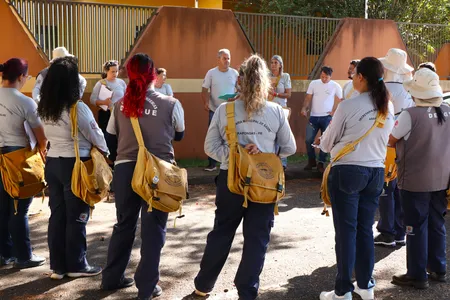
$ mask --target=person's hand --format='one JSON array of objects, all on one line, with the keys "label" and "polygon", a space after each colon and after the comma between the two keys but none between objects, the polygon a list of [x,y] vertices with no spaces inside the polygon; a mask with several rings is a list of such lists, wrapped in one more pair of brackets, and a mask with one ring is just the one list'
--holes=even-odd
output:
[{"label": "person's hand", "polygon": [[248,150],[248,153],[252,155],[255,154],[257,154],[261,152],[255,144],[247,144],[245,147],[246,150]]},{"label": "person's hand", "polygon": [[305,117],[307,117],[307,111],[304,107],[301,111],[301,115]]},{"label": "person's hand", "polygon": [[209,112],[210,108],[209,110],[209,103],[205,103],[204,106],[205,111]]},{"label": "person's hand", "polygon": [[111,106],[112,102],[111,96],[110,98],[108,98],[103,101],[104,103],[104,105]]},{"label": "person's hand", "polygon": [[314,142],[315,145],[319,146],[320,144],[321,137],[317,137]]}]

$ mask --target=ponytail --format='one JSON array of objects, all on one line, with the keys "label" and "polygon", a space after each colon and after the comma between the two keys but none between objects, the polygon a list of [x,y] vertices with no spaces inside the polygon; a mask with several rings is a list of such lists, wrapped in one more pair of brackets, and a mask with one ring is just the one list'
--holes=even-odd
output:
[{"label": "ponytail", "polygon": [[379,112],[384,115],[388,114],[389,93],[383,79],[384,71],[383,65],[377,58],[371,57],[366,57],[359,62],[356,71],[357,74],[361,74],[367,81],[367,87],[373,102]]},{"label": "ponytail", "polygon": [[441,107],[435,107],[436,114],[438,119],[438,123],[439,125],[443,125],[444,122],[446,122],[446,119],[443,112]]}]

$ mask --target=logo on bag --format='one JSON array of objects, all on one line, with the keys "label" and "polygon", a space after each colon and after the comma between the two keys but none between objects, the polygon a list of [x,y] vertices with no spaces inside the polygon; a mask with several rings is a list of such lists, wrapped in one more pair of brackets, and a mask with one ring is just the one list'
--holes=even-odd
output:
[{"label": "logo on bag", "polygon": [[266,179],[272,179],[274,178],[274,174],[273,170],[267,163],[263,162],[259,163],[256,166],[257,171],[260,176]]},{"label": "logo on bag", "polygon": [[165,173],[165,182],[171,186],[178,187],[176,186],[181,186],[181,181],[182,181],[180,176],[171,170],[167,170]]}]

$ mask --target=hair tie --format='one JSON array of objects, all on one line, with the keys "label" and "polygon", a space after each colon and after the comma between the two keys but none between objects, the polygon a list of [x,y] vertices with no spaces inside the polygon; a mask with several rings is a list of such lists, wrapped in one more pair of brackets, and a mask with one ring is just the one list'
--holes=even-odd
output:
[{"label": "hair tie", "polygon": [[383,79],[385,78],[381,77],[377,80],[380,82],[384,80]]}]

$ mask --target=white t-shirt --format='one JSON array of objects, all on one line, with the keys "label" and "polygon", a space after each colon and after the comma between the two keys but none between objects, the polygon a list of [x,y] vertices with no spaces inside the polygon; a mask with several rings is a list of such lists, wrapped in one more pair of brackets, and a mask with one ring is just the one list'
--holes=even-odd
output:
[{"label": "white t-shirt", "polygon": [[354,89],[353,85],[353,81],[351,80],[345,84],[343,88],[343,100],[345,100],[353,98],[359,95],[359,93],[358,91]]},{"label": "white t-shirt", "polygon": [[394,138],[399,139],[403,138],[406,140],[409,138],[412,127],[412,121],[411,116],[408,111],[402,111],[395,122],[395,124],[391,134]]},{"label": "white t-shirt", "polygon": [[173,91],[170,85],[166,83],[165,83],[159,88],[155,87],[155,91],[163,94],[169,96],[174,96]]},{"label": "white t-shirt", "polygon": [[396,115],[401,113],[404,109],[415,106],[415,104],[410,94],[404,88],[402,83],[392,82],[386,82],[385,84],[391,95],[391,100],[394,106],[394,114]]},{"label": "white t-shirt", "polygon": [[24,122],[27,121],[31,128],[36,128],[41,125],[41,121],[37,114],[37,105],[35,101],[21,93],[21,92],[14,88],[8,88],[0,87],[0,147],[11,146],[16,146],[25,147],[30,144],[24,126]]},{"label": "white t-shirt", "polygon": [[[122,79],[117,78],[113,81],[110,81],[105,79],[106,83],[106,85],[113,93],[111,100],[113,105],[115,103],[124,97],[127,85],[126,84]],[[92,105],[96,106],[96,101],[100,99],[98,99],[102,83],[101,80],[96,83],[92,92],[90,100]]]},{"label": "white t-shirt", "polygon": [[[84,102],[77,102],[77,111],[78,133],[80,157],[89,157],[92,144],[105,153],[109,153],[104,136],[96,121],[90,108]],[[71,123],[69,113],[69,111],[64,111],[61,116],[61,119],[55,123],[51,121],[44,121],[44,126],[45,134],[50,143],[50,149],[48,152],[47,156],[52,157],[75,157],[74,144],[71,133]]]},{"label": "white t-shirt", "polygon": [[209,108],[211,111],[215,111],[221,103],[226,102],[226,100],[219,99],[220,96],[227,94],[234,94],[236,90],[236,85],[237,79],[239,75],[237,71],[233,68],[229,68],[227,72],[221,72],[218,67],[216,67],[208,71],[203,82],[202,87],[205,88],[210,89],[210,93]]},{"label": "white t-shirt", "polygon": [[[41,101],[40,100],[40,90],[44,80],[45,79],[44,76],[43,77],[40,73],[36,79],[36,82],[34,87],[32,91],[32,98],[37,102]],[[87,82],[85,78],[79,74],[80,88],[80,99],[82,99],[85,89],[87,85]]]},{"label": "white t-shirt", "polygon": [[[324,152],[331,152],[332,159],[337,155],[344,146],[356,140],[365,134],[374,124],[377,114],[377,110],[369,93],[363,93],[358,96],[340,103],[333,117],[333,119],[321,138],[320,147]],[[376,128],[356,146],[354,151],[346,155],[332,165],[356,165],[375,168],[384,168],[384,163],[386,156],[388,139],[394,125],[393,105],[389,101],[389,114],[383,128]]]},{"label": "white t-shirt", "polygon": [[328,116],[332,112],[336,95],[340,99],[342,99],[342,89],[340,85],[336,82],[331,80],[327,83],[323,83],[320,79],[316,80],[313,80],[308,87],[307,94],[313,95],[312,100],[311,113],[310,115],[314,117]]},{"label": "white t-shirt", "polygon": [[[290,76],[288,73],[283,73],[279,81],[275,92],[280,93],[285,93],[286,91],[286,89],[290,89],[292,88]],[[282,107],[286,107],[287,105],[287,99],[285,98],[276,97],[272,100],[275,102],[281,105]]]},{"label": "white t-shirt", "polygon": [[[262,153],[276,153],[277,145],[280,147],[279,157],[288,157],[296,152],[296,142],[288,121],[281,106],[273,102],[268,101],[260,114],[254,115],[248,121],[243,100],[235,100],[235,121],[238,140],[239,144],[243,146],[253,142]],[[217,161],[221,162],[221,169],[228,170],[229,147],[225,130],[227,126],[226,107],[226,102],[217,109],[214,115],[207,133],[204,146],[206,154]]]}]

